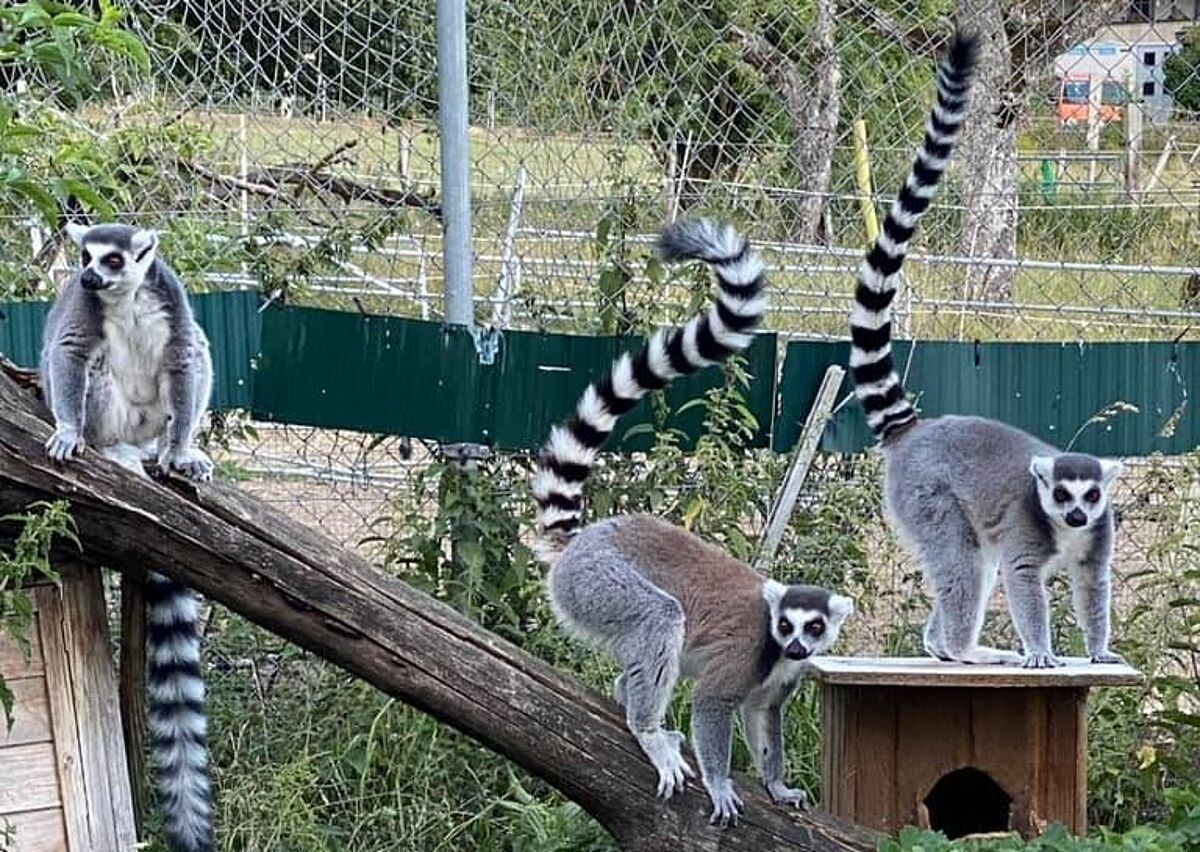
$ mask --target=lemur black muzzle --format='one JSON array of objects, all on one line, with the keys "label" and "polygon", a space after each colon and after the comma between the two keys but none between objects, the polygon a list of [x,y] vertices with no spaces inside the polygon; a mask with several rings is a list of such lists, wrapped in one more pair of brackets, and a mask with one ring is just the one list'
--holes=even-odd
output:
[{"label": "lemur black muzzle", "polygon": [[80,277],[80,283],[83,288],[88,290],[95,291],[103,289],[108,286],[102,277],[93,270],[89,268],[84,270]]},{"label": "lemur black muzzle", "polygon": [[1087,522],[1087,516],[1080,508],[1075,508],[1066,514],[1064,519],[1069,526],[1074,527],[1079,527],[1084,526]]},{"label": "lemur black muzzle", "polygon": [[792,640],[786,647],[784,653],[788,659],[797,660],[803,660],[810,656],[810,650],[803,645],[799,640]]}]

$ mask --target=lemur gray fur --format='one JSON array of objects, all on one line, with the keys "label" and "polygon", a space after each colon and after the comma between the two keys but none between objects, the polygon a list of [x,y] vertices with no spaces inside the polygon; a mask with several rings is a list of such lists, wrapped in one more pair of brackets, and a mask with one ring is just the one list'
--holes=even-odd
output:
[{"label": "lemur gray fur", "polygon": [[[1099,664],[1122,661],[1109,647],[1110,567],[1113,531],[1108,489],[1121,469],[1120,463],[1077,453],[1063,453],[1015,427],[983,418],[950,416],[921,421],[895,370],[891,353],[891,308],[897,277],[916,226],[924,212],[948,163],[966,113],[977,48],[975,37],[957,33],[938,69],[936,101],[911,171],[875,243],[860,266],[851,321],[852,344],[850,361],[857,394],[885,458],[885,501],[888,518],[907,547],[921,563],[935,598],[924,632],[924,649],[934,657],[968,663],[1020,663],[1032,669],[1061,665],[1052,650],[1046,582],[1052,570],[1067,569],[1072,580],[1075,607],[1091,659]],[[1024,655],[977,644],[986,608],[1000,566],[1010,609]]]},{"label": "lemur gray fur", "polygon": [[[155,233],[120,224],[87,226],[71,224],[67,231],[81,249],[82,268],[67,282],[50,311],[44,331],[40,365],[44,396],[54,417],[55,429],[46,446],[51,459],[73,459],[86,446],[144,477],[143,460],[155,460],[162,471],[173,469],[198,482],[211,479],[212,462],[194,443],[208,405],[212,386],[212,367],[207,338],[195,322],[183,285],[158,255]],[[208,763],[197,600],[190,589],[153,572],[147,578],[148,718],[167,836],[177,852],[207,852],[211,847]]]},{"label": "lemur gray fur", "polygon": [[668,798],[696,774],[681,755],[682,733],[664,730],[665,713],[679,676],[695,680],[692,743],[713,808],[712,822],[734,823],[742,803],[729,778],[733,714],[740,709],[750,750],[765,787],[776,802],[803,806],[804,794],[785,785],[782,725],[782,711],[801,677],[804,658],[828,650],[854,606],[849,599],[817,587],[777,583],[679,527],[644,514],[613,517],[580,529],[583,485],[600,449],[619,418],[648,392],[746,349],[766,307],[761,259],[732,228],[701,220],[678,225],[662,234],[661,251],[668,260],[700,259],[712,266],[719,290],[716,302],[681,328],[656,333],[636,355],[623,355],[606,378],[587,387],[570,422],[553,428],[531,484],[537,503],[537,554],[551,566],[547,584],[553,612],[570,631],[596,642],[613,654],[624,670],[614,685],[615,699],[624,706],[627,725],[659,774],[658,795]]}]

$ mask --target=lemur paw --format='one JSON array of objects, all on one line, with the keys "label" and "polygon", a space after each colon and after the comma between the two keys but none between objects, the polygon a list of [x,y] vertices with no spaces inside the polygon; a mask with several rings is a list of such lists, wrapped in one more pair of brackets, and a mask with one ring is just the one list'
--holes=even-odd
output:
[{"label": "lemur paw", "polygon": [[158,460],[159,469],[165,476],[173,469],[179,472],[188,479],[199,482],[206,482],[212,479],[213,463],[203,451],[193,447],[186,449],[161,453]]},{"label": "lemur paw", "polygon": [[660,730],[651,734],[638,737],[640,744],[658,773],[659,777],[656,793],[661,798],[668,799],[676,793],[682,792],[686,785],[686,779],[696,777],[695,772],[682,756],[681,749],[684,738],[681,732]]},{"label": "lemur paw", "polygon": [[1094,664],[1110,664],[1112,665],[1125,664],[1127,660],[1121,655],[1112,651],[1103,651],[1091,655],[1091,662]]},{"label": "lemur paw", "polygon": [[776,805],[793,806],[799,809],[805,809],[807,805],[807,797],[804,790],[789,788],[781,781],[774,781],[765,785],[768,793]]},{"label": "lemur paw", "polygon": [[710,824],[718,825],[723,828],[736,825],[738,820],[738,813],[743,807],[743,802],[734,790],[731,779],[725,778],[710,782],[704,782],[713,805],[713,811],[710,817]]},{"label": "lemur paw", "polygon": [[84,438],[76,429],[67,427],[59,427],[46,442],[45,446],[49,457],[57,461],[73,458],[83,450],[85,445]]},{"label": "lemur paw", "polygon": [[1027,654],[1022,664],[1024,668],[1033,669],[1044,669],[1060,667],[1065,664],[1052,653],[1041,653]]}]

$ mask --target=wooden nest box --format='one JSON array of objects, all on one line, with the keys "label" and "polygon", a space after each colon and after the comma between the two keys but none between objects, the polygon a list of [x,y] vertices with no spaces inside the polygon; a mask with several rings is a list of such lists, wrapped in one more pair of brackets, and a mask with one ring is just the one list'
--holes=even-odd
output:
[{"label": "wooden nest box", "polygon": [[1093,665],[1075,658],[1062,668],[1031,670],[1010,666],[972,666],[919,658],[820,658],[811,661],[811,677],[821,684],[824,807],[831,813],[891,834],[907,824],[942,831],[951,838],[994,832],[1016,831],[1027,838],[1039,834],[1049,823],[1060,823],[1077,835],[1086,830],[1087,690],[1093,686],[1138,684],[1142,676],[1126,665]]},{"label": "wooden nest box", "polygon": [[100,571],[90,570],[63,576],[62,586],[38,585],[29,590],[35,609],[28,661],[14,642],[0,633],[0,674],[15,697],[13,727],[7,731],[0,722],[0,849],[16,852],[125,852],[136,847],[135,827],[111,644]]}]

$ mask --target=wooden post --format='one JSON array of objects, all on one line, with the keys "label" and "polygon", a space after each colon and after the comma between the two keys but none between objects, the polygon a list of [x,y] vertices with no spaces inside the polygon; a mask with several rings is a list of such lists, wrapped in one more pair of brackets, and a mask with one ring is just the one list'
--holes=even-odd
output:
[{"label": "wooden post", "polygon": [[[1102,94],[1104,77],[1100,75],[1090,75],[1089,80],[1088,109],[1086,136],[1087,149],[1092,152],[1098,152],[1100,146]],[[1098,160],[1094,157],[1089,159],[1088,174],[1089,190],[1096,182],[1097,178]]]},{"label": "wooden post", "polygon": [[119,675],[119,699],[127,765],[130,781],[136,831],[139,838],[143,836],[143,818],[147,810],[148,779],[146,769],[147,718],[146,713],[146,634],[144,574],[132,570],[121,575],[121,621]]},{"label": "wooden post", "polygon": [[1142,106],[1130,88],[1130,95],[1125,106],[1125,187],[1127,196],[1135,202],[1140,198],[1140,157],[1143,138],[1143,113]]},{"label": "wooden post", "polygon": [[1164,171],[1170,156],[1174,151],[1177,141],[1175,134],[1168,135],[1168,137],[1152,171],[1151,175],[1142,193],[1143,197],[1148,196],[1156,187]]},{"label": "wooden post", "polygon": [[844,369],[837,365],[831,365],[827,369],[812,407],[804,425],[797,448],[774,506],[771,511],[756,567],[761,572],[769,569],[795,507],[802,486],[819,446],[819,442],[829,418],[845,373]]},{"label": "wooden post", "polygon": [[0,637],[0,670],[15,695],[15,725],[11,731],[0,731],[0,827],[9,824],[17,831],[15,852],[133,852],[136,839],[120,723],[101,569],[82,565],[77,554],[56,554],[54,559],[62,578],[61,586],[39,581],[28,589],[34,608],[34,622],[30,637],[31,655],[27,662],[7,637]]},{"label": "wooden post", "polygon": [[864,119],[856,119],[853,124],[854,159],[856,188],[868,244],[873,242],[878,238],[879,226],[872,195],[871,173],[866,124]]}]

